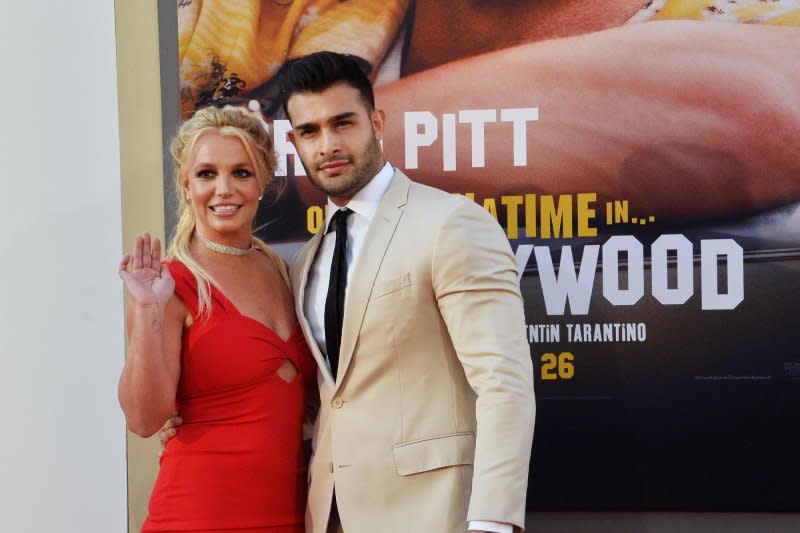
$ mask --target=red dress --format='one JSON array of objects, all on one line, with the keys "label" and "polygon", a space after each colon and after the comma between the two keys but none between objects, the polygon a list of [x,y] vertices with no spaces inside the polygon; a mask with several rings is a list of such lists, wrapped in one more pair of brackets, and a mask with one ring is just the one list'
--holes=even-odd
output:
[{"label": "red dress", "polygon": [[[218,532],[233,530],[239,533],[302,533],[306,492],[306,480],[302,433],[307,386],[315,377],[315,364],[297,324],[286,342],[263,324],[240,313],[218,289],[211,287],[212,312],[206,321],[197,316],[197,285],[191,272],[179,260],[166,263],[176,283],[175,292],[194,317],[193,325],[185,330],[182,338],[181,373],[177,391],[177,409],[184,421],[176,436],[168,442],[160,461],[160,471],[149,503],[149,513],[141,532],[193,531]],[[300,372],[290,383],[275,373],[288,359]]]}]

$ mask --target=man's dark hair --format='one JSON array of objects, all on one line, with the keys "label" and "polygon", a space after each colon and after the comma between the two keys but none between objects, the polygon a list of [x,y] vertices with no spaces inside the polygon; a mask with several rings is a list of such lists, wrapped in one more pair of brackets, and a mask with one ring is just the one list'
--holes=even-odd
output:
[{"label": "man's dark hair", "polygon": [[343,83],[358,90],[369,111],[375,108],[373,88],[367,76],[371,69],[369,63],[361,58],[356,56],[327,51],[321,51],[292,60],[284,66],[281,84],[281,96],[283,109],[288,118],[287,102],[294,93],[320,93],[336,84]]}]

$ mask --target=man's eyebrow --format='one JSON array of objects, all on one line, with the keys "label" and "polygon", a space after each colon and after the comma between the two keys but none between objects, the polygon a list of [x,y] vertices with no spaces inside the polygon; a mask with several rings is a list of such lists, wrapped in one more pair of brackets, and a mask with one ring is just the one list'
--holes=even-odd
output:
[{"label": "man's eyebrow", "polygon": [[329,119],[329,122],[336,122],[340,120],[352,117],[357,115],[357,113],[353,111],[349,111],[349,112],[340,113],[340,114],[334,116]]},{"label": "man's eyebrow", "polygon": [[[332,123],[355,116],[357,116],[357,112],[353,111],[348,111],[333,116],[325,120],[327,123]],[[294,130],[313,130],[319,128],[318,124],[314,122],[308,122],[299,124],[293,127]]]},{"label": "man's eyebrow", "polygon": [[315,123],[311,122],[309,122],[305,123],[299,124],[293,127],[294,130],[309,130],[318,127]]}]

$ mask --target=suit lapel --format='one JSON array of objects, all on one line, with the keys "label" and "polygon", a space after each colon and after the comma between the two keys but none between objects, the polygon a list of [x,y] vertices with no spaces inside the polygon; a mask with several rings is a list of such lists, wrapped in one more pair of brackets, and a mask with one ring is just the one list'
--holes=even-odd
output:
[{"label": "suit lapel", "polygon": [[396,171],[389,186],[380,203],[369,228],[355,266],[347,293],[340,350],[338,380],[335,388],[341,385],[341,379],[346,373],[350,363],[375,279],[403,212],[401,208],[406,202],[411,181],[401,172]]},{"label": "suit lapel", "polygon": [[320,350],[314,337],[309,323],[305,314],[305,298],[309,273],[324,235],[324,231],[320,230],[314,235],[306,246],[304,250],[305,255],[301,257],[299,262],[300,272],[299,280],[296,287],[296,311],[301,328],[311,351],[324,378],[328,385],[332,388],[335,386],[334,379],[328,365],[326,358]]}]

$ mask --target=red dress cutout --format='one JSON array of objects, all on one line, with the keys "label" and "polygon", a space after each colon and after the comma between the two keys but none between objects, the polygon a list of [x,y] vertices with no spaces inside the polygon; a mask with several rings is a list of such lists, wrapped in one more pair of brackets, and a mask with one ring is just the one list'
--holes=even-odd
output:
[{"label": "red dress cutout", "polygon": [[[302,423],[304,419],[307,384],[315,378],[315,364],[297,323],[286,342],[263,324],[240,313],[218,289],[211,287],[212,312],[205,322],[197,313],[197,286],[193,274],[179,260],[166,263],[175,281],[175,292],[195,319],[182,336],[181,373],[177,391],[177,409],[184,421],[174,438],[169,441],[160,460],[160,471],[149,503],[149,513],[141,532],[193,531],[216,532],[234,530],[240,533],[302,533],[306,492],[305,458],[302,443]],[[289,359],[298,370],[298,374],[289,384],[275,373]]]}]

